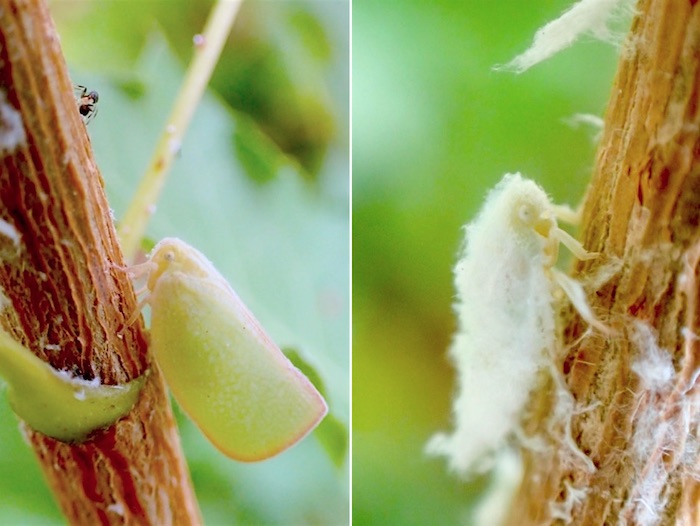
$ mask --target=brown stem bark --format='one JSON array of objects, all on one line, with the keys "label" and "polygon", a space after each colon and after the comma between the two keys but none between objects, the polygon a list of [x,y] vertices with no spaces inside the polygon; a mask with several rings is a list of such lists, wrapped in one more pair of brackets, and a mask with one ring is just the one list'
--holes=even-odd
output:
[{"label": "brown stem bark", "polygon": [[137,307],[132,287],[127,276],[103,188],[84,125],[79,114],[57,34],[45,3],[40,0],[0,0],[0,284],[3,294],[2,324],[20,341],[55,368],[68,370],[87,379],[100,378],[104,384],[118,384],[148,373],[148,381],[131,413],[109,428],[93,434],[84,444],[65,444],[23,427],[49,484],[70,524],[197,524],[201,522],[164,383],[158,369],[150,363],[142,320],[124,328]]},{"label": "brown stem bark", "polygon": [[[600,258],[577,268],[582,280],[616,260],[619,269],[607,283],[588,296],[595,312],[618,333],[611,337],[585,332],[585,324],[572,312],[565,313],[567,324],[564,333],[566,356],[561,365],[566,384],[580,408],[586,408],[573,417],[571,435],[579,449],[592,460],[596,470],[587,470],[585,464],[573,462],[556,440],[550,450],[528,454],[524,485],[515,502],[511,525],[563,523],[576,525],[659,524],[700,525],[700,490],[697,455],[698,399],[696,377],[700,367],[698,286],[700,270],[700,71],[700,5],[693,1],[667,0],[641,0],[621,57],[609,105],[593,180],[585,203],[582,239],[585,247],[603,254]],[[652,386],[636,372],[641,359],[656,345],[672,357],[675,373],[667,384]],[[653,336],[645,338],[640,327],[653,328]]]}]

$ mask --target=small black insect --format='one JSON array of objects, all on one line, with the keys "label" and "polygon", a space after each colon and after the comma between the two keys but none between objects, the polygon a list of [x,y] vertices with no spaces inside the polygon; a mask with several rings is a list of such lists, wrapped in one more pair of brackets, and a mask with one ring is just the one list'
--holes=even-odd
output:
[{"label": "small black insect", "polygon": [[87,87],[78,84],[74,89],[77,101],[78,109],[86,124],[91,121],[97,113],[98,110],[97,105],[99,98],[98,92],[93,90],[88,92]]}]

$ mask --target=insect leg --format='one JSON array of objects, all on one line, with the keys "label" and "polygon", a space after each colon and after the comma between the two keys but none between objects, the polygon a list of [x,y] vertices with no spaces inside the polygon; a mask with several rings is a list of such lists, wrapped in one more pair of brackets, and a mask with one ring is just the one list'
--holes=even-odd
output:
[{"label": "insect leg", "polygon": [[601,253],[596,252],[590,252],[585,249],[582,244],[565,231],[559,228],[557,228],[552,230],[551,234],[555,240],[567,247],[578,260],[588,260],[597,258]]},{"label": "insect leg", "polygon": [[81,85],[74,85],[73,88],[76,98],[80,98],[84,97],[87,93],[87,89],[85,86]]},{"label": "insect leg", "polygon": [[580,223],[582,214],[582,208],[579,206],[576,210],[572,209],[569,205],[556,205],[552,204],[551,207],[552,214],[558,219],[568,224],[574,225],[578,225]]},{"label": "insect leg", "polygon": [[555,268],[551,268],[552,276],[557,284],[570,300],[572,305],[583,319],[590,325],[606,335],[612,335],[616,332],[596,318],[587,300],[581,283]]}]

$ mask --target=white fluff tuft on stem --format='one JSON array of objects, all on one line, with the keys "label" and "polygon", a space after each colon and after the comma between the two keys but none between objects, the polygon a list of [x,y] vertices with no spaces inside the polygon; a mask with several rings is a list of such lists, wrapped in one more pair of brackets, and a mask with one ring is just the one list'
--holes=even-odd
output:
[{"label": "white fluff tuft on stem", "polygon": [[540,62],[545,60],[562,50],[570,46],[583,35],[588,34],[599,40],[612,41],[614,34],[608,26],[610,20],[622,12],[629,11],[630,0],[580,0],[556,19],[548,23],[536,32],[532,45],[524,52],[505,65],[496,68],[521,73]]}]

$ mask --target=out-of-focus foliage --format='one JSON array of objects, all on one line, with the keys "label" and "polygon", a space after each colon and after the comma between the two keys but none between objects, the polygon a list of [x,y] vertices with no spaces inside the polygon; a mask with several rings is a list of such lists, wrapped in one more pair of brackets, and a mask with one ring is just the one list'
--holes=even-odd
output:
[{"label": "out-of-focus foliage", "polygon": [[[254,2],[242,8],[236,23],[236,28],[224,51],[224,56],[213,76],[211,85],[231,107],[249,115],[274,143],[303,166],[307,177],[316,178],[325,165],[325,156],[333,144],[348,139],[348,104],[338,107],[338,94],[349,100],[349,66],[337,57],[349,55],[348,2],[343,0],[323,2],[308,0],[290,0],[283,2]],[[121,76],[126,81],[132,77],[132,67],[151,31],[158,25],[165,30],[170,43],[184,64],[190,59],[193,35],[204,26],[210,3],[181,0],[146,2],[139,5],[112,0],[105,2],[70,2],[64,0],[53,3],[71,38],[63,40],[65,52],[73,64],[93,72],[108,72],[114,80]],[[244,140],[237,129],[236,142]],[[116,49],[112,44],[115,40],[121,43]],[[343,13],[345,21],[341,20],[338,13]]]},{"label": "out-of-focus foliage", "polygon": [[[205,521],[209,524],[347,524],[349,486],[347,448],[349,409],[349,150],[349,7],[347,1],[299,1],[244,3],[215,75],[214,85],[197,110],[148,231],[149,239],[178,236],[205,253],[232,285],[279,345],[296,350],[295,360],[321,382],[330,408],[330,420],[290,451],[263,463],[243,464],[224,458],[176,408],[188,463]],[[122,215],[151,156],[191,57],[192,36],[200,31],[212,4],[182,0],[163,2],[71,2],[62,0],[51,3],[74,82],[100,92],[99,112],[87,126],[116,220]],[[19,431],[4,396],[0,401],[0,466],[5,476],[0,484],[0,524],[62,524],[63,520]],[[314,130],[297,143],[287,138],[294,126]],[[259,82],[266,85],[265,93],[257,92]]]},{"label": "out-of-focus foliage", "polygon": [[360,0],[353,1],[353,524],[361,525],[463,524],[485,478],[465,483],[447,472],[445,459],[427,458],[422,451],[432,433],[448,429],[455,374],[445,355],[454,328],[452,270],[462,237],[461,226],[473,218],[486,193],[507,172],[520,171],[541,183],[556,201],[576,205],[582,197],[594,162],[596,130],[568,125],[566,120],[576,113],[603,114],[615,69],[617,51],[607,44],[584,42],[521,75],[493,71],[493,65],[506,63],[528,46],[537,28],[561,13],[571,1],[535,0],[524,2],[459,1],[403,2]]}]

